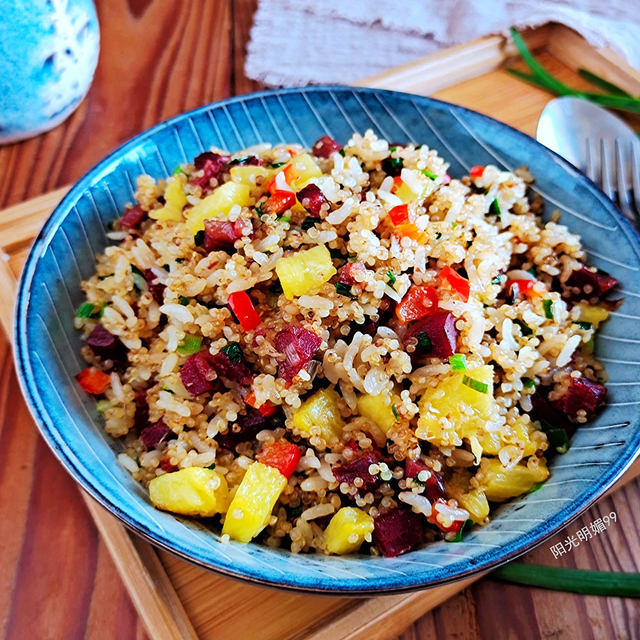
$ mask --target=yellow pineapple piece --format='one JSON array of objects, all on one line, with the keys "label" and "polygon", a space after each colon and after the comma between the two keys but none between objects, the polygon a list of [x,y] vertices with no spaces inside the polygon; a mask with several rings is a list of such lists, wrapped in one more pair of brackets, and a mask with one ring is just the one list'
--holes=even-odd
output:
[{"label": "yellow pineapple piece", "polygon": [[486,458],[482,461],[476,478],[482,487],[488,500],[499,502],[527,493],[537,484],[546,480],[549,476],[549,472],[544,462],[540,461],[538,466],[531,469],[524,464],[517,464],[509,469],[505,468],[498,458]]},{"label": "yellow pineapple piece", "polygon": [[287,484],[287,478],[275,468],[259,462],[254,462],[248,468],[229,506],[223,526],[222,533],[237,541],[248,542],[260,533],[268,523],[274,507],[280,495]]},{"label": "yellow pineapple piece", "polygon": [[344,422],[339,411],[338,404],[339,397],[334,388],[330,387],[317,392],[303,402],[293,415],[293,426],[305,437],[311,437],[311,427],[320,427],[322,436],[326,442],[332,442],[341,436]]},{"label": "yellow pineapple piece", "polygon": [[580,321],[591,323],[594,329],[598,329],[599,325],[607,319],[609,315],[608,310],[600,306],[595,305],[591,305],[584,303],[579,303],[580,312]]},{"label": "yellow pineapple piece", "polygon": [[165,205],[158,209],[154,209],[149,212],[149,216],[153,219],[167,221],[176,221],[178,222],[182,220],[182,208],[186,205],[187,201],[181,180],[177,177],[168,178],[164,193]]},{"label": "yellow pineapple piece", "polygon": [[400,404],[400,398],[395,394],[389,395],[385,394],[375,395],[363,394],[358,397],[357,404],[359,413],[373,422],[386,434],[398,423],[393,411],[393,406]]},{"label": "yellow pineapple piece", "polygon": [[373,518],[361,509],[352,507],[343,507],[332,517],[324,533],[327,552],[340,555],[354,553],[359,549],[367,534],[372,534],[374,527]]},{"label": "yellow pineapple piece", "polygon": [[233,206],[238,205],[242,207],[249,206],[251,202],[249,185],[233,182],[227,182],[220,186],[194,206],[185,212],[186,219],[188,228],[193,235],[204,228],[204,221],[207,219],[218,219],[226,217]]},{"label": "yellow pineapple piece", "polygon": [[267,181],[275,174],[275,170],[266,168],[266,167],[254,165],[236,165],[231,168],[230,173],[232,181],[250,186],[254,186],[258,177],[263,178],[263,184]]},{"label": "yellow pineapple piece", "polygon": [[[440,381],[436,387],[427,389],[417,404],[420,412],[415,435],[439,446],[450,444],[460,444],[463,436],[471,439],[474,435],[481,448],[485,445],[493,449],[499,447],[499,441],[495,441],[495,436],[485,431],[482,426],[493,414],[495,403],[493,395],[493,367],[488,364],[464,371],[447,373]],[[440,418],[447,418],[454,426],[458,442],[448,442],[449,433],[442,429]]]},{"label": "yellow pineapple piece", "polygon": [[307,153],[302,153],[292,158],[288,162],[282,169],[284,173],[287,184],[296,192],[300,190],[310,182],[314,178],[322,176],[322,172],[311,155]]},{"label": "yellow pineapple piece", "polygon": [[427,192],[432,181],[417,170],[403,170],[403,172],[408,171],[412,179],[412,185],[418,185],[419,187],[417,192],[410,187],[404,180],[399,180],[394,184],[393,193],[405,203],[422,202],[425,198]]},{"label": "yellow pineapple piece", "polygon": [[157,508],[182,515],[210,517],[218,513],[224,513],[228,505],[228,487],[225,478],[214,470],[197,467],[189,467],[153,478],[149,484],[149,492],[151,501]]},{"label": "yellow pineapple piece", "polygon": [[483,489],[481,487],[462,494],[457,497],[458,502],[460,506],[468,511],[470,519],[476,524],[483,522],[489,513],[489,506],[487,498]]},{"label": "yellow pineapple piece", "polygon": [[276,263],[275,269],[281,284],[285,297],[291,301],[294,297],[315,292],[337,272],[333,265],[329,251],[325,245],[318,245],[308,250],[300,250],[289,256],[280,258]]}]

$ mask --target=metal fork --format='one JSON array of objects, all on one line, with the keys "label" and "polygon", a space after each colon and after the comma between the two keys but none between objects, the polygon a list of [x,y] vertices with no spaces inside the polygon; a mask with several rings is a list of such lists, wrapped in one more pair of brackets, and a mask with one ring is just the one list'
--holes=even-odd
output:
[{"label": "metal fork", "polygon": [[636,226],[640,226],[640,154],[638,141],[628,138],[611,138],[606,137],[597,139],[586,138],[586,175],[597,184],[608,197],[616,203],[624,215]]}]

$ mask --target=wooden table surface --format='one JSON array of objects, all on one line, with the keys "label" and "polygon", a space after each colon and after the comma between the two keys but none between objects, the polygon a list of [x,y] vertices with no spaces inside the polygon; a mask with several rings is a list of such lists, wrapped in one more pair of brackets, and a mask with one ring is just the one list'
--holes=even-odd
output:
[{"label": "wooden table surface", "polygon": [[[168,0],[111,0],[97,3],[101,29],[101,52],[95,79],[89,95],[72,117],[51,132],[23,142],[0,148],[0,209],[74,181],[109,151],[134,134],[180,112],[232,95],[250,92],[260,87],[244,76],[242,62],[256,0],[202,0],[187,2]],[[145,631],[74,484],[39,437],[21,397],[7,339],[0,334],[0,636],[14,640],[146,638]],[[631,639],[640,637],[639,601],[579,596],[502,584],[486,578],[422,618],[401,635],[402,640],[434,638],[458,639],[601,638]],[[554,538],[527,556],[528,562],[623,571],[640,571],[640,484],[637,480],[605,500]],[[617,523],[555,560],[549,548],[612,510],[617,514]]]}]

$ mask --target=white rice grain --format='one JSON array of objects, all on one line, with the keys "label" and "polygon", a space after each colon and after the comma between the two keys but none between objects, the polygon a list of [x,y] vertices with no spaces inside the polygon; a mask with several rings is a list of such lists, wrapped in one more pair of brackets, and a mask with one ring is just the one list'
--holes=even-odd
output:
[{"label": "white rice grain", "polygon": [[117,457],[117,459],[121,466],[131,473],[136,473],[139,469],[139,467],[135,460],[128,455],[124,453],[120,453]]},{"label": "white rice grain", "polygon": [[304,521],[309,521],[318,518],[327,516],[333,514],[335,511],[335,507],[330,503],[324,503],[309,508],[302,512],[300,516]]},{"label": "white rice grain", "polygon": [[574,352],[580,343],[581,341],[581,336],[575,335],[569,338],[560,352],[556,360],[556,365],[559,367],[563,367],[569,363]]},{"label": "white rice grain", "polygon": [[161,313],[165,313],[168,317],[181,323],[186,323],[193,322],[193,316],[191,312],[187,307],[180,304],[171,303],[162,305],[159,309]]}]

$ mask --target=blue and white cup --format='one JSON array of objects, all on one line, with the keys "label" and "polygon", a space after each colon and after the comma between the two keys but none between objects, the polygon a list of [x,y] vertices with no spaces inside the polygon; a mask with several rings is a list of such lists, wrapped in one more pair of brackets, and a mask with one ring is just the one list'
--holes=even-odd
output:
[{"label": "blue and white cup", "polygon": [[0,144],[17,141],[51,129],[63,121],[75,110],[89,89],[97,63],[99,48],[99,31],[96,13],[92,0],[2,0],[0,16]]}]

